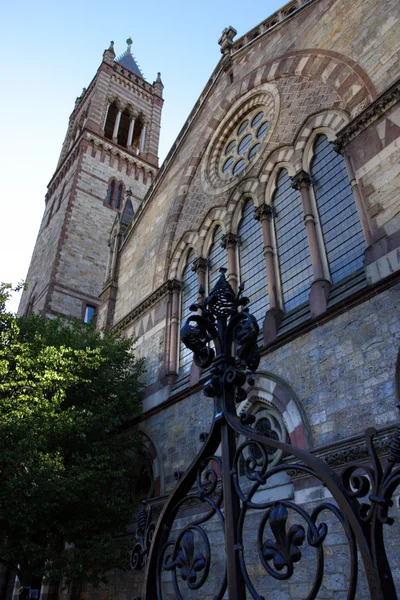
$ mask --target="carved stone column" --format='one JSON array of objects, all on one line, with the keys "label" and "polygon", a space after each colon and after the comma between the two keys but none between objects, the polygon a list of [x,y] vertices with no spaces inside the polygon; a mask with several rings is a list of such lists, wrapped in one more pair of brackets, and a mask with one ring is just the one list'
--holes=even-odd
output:
[{"label": "carved stone column", "polygon": [[338,153],[342,154],[353,194],[360,221],[367,246],[370,246],[373,242],[373,238],[370,225],[365,208],[360,188],[356,179],[354,169],[350,157],[342,145],[336,143],[335,149]]},{"label": "carved stone column", "polygon": [[178,332],[180,318],[179,311],[180,285],[175,285],[172,291],[171,309],[170,330],[170,337],[169,360],[168,368],[169,374],[177,374],[178,370],[178,346],[179,330]]},{"label": "carved stone column", "polygon": [[238,285],[238,280],[237,249],[238,240],[238,236],[232,233],[233,232],[229,232],[223,236],[221,244],[223,248],[227,249],[228,265],[228,275],[227,280],[236,294]]},{"label": "carved stone column", "polygon": [[277,278],[275,268],[274,252],[272,238],[272,209],[270,205],[263,204],[255,209],[254,218],[261,222],[263,237],[263,251],[266,264],[268,293],[269,297],[269,310],[267,311],[263,325],[264,343],[267,344],[273,341],[277,336],[279,328],[283,315],[278,296],[277,283]]},{"label": "carved stone column", "polygon": [[[206,290],[206,277],[208,265],[208,260],[203,257],[199,257],[193,261],[193,271],[197,273],[198,279],[198,291],[201,285]],[[198,293],[197,302],[201,302],[202,297]]]},{"label": "carved stone column", "polygon": [[109,100],[107,103],[106,110],[103,122],[102,128],[103,132],[105,130],[108,114],[111,104]]},{"label": "carved stone column", "polygon": [[313,317],[320,315],[326,311],[331,283],[325,278],[322,259],[317,234],[314,214],[312,209],[310,193],[311,179],[309,174],[304,171],[299,171],[292,179],[292,187],[300,192],[303,207],[304,217],[308,240],[314,277],[314,280],[311,286],[310,297],[310,310]]},{"label": "carved stone column", "polygon": [[132,144],[133,134],[134,129],[135,119],[134,117],[131,117],[128,134],[127,145],[128,149],[130,149]]},{"label": "carved stone column", "polygon": [[118,111],[116,118],[115,125],[114,123],[113,137],[112,135],[113,142],[117,143],[118,139],[118,134],[119,128],[122,112],[122,108],[119,108]]}]

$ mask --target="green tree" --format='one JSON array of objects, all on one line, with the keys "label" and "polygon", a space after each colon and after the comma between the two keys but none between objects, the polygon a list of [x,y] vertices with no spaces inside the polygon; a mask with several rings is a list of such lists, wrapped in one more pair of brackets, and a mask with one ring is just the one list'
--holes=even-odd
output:
[{"label": "green tree", "polygon": [[0,289],[0,561],[14,569],[24,585],[39,587],[43,575],[53,579],[74,579],[99,584],[110,569],[128,567],[126,527],[134,510],[129,485],[135,463],[140,455],[138,439],[129,428],[129,420],[140,412],[142,389],[140,382],[144,364],[134,357],[132,341],[110,333],[99,334],[92,327],[76,321],[50,320],[34,314],[20,319],[6,312],[5,305],[11,287],[2,285]]}]

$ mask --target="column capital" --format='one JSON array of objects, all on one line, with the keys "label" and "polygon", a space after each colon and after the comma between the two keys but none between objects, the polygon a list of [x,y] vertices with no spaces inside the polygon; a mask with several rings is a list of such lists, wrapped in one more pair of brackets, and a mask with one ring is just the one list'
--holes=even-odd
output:
[{"label": "column capital", "polygon": [[205,272],[208,266],[208,259],[207,259],[203,257],[198,257],[198,258],[194,260],[192,268],[193,271],[197,273],[200,272]]},{"label": "column capital", "polygon": [[254,212],[254,218],[259,221],[262,221],[266,219],[270,220],[273,214],[273,210],[271,206],[266,204],[262,204],[256,208]]},{"label": "column capital", "polygon": [[311,178],[309,174],[303,170],[301,170],[292,177],[292,188],[299,190],[304,187],[309,187],[311,184]]},{"label": "column capital", "polygon": [[226,248],[224,249],[231,248],[235,248],[238,242],[238,236],[234,234],[231,232],[227,232],[222,238],[221,247]]}]

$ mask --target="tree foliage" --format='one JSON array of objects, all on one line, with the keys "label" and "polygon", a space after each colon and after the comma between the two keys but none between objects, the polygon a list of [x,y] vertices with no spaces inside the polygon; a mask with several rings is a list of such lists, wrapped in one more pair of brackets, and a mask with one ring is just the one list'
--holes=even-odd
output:
[{"label": "tree foliage", "polygon": [[5,305],[10,286],[0,286],[0,560],[16,569],[23,584],[29,584],[43,577],[85,580],[97,584],[104,579],[104,574],[112,568],[127,568],[129,556],[124,542],[127,525],[134,509],[128,483],[139,452],[137,437],[126,427],[130,419],[140,411],[142,390],[140,380],[144,365],[133,356],[132,341],[107,332],[101,335],[91,327],[79,322],[46,319],[37,315],[18,318],[6,312]]}]

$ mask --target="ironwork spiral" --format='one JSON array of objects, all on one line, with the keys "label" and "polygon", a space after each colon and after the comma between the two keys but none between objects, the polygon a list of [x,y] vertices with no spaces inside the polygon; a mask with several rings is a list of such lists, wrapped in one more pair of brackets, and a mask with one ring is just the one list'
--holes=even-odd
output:
[{"label": "ironwork spiral", "polygon": [[[357,591],[359,555],[363,564],[371,598],[375,600],[396,600],[397,596],[385,549],[383,527],[394,522],[388,515],[393,495],[400,482],[400,426],[396,431],[390,446],[387,464],[382,464],[374,447],[375,430],[371,428],[365,433],[371,464],[350,464],[339,474],[314,455],[279,439],[267,438],[252,428],[254,417],[248,413],[236,414],[236,404],[246,398],[245,383],[254,384],[253,376],[260,359],[257,341],[259,330],[256,320],[248,311],[248,298],[242,297],[243,287],[236,296],[225,278],[225,270],[221,268],[221,276],[208,298],[201,289],[202,301],[192,306],[191,310],[202,313],[191,316],[182,327],[181,340],[193,351],[196,364],[210,368],[210,376],[204,387],[204,395],[214,399],[214,417],[210,431],[201,435],[202,447],[196,458],[179,480],[163,509],[155,529],[147,561],[144,597],[148,600],[163,600],[163,576],[171,574],[176,599],[183,600],[187,590],[192,598],[242,600],[250,596],[257,600],[269,597],[272,582],[285,582],[294,577],[312,551],[313,555],[307,590],[298,599],[315,600],[323,585],[326,559],[323,548],[329,538],[329,520],[334,518],[341,528],[348,553],[347,600],[354,599]],[[274,499],[268,496],[276,477],[290,478],[290,474],[313,477],[331,494],[332,501],[323,500],[308,510],[290,498]],[[226,560],[224,568],[213,572],[213,558],[216,554],[210,535],[217,530],[215,520],[224,539]],[[249,566],[255,554],[265,576],[261,583]],[[182,524],[182,510],[196,502],[196,518],[188,517]],[[270,464],[268,452],[272,449],[280,452],[279,462]],[[258,514],[259,519],[252,531],[248,525]],[[252,545],[247,539],[249,533],[253,535]],[[215,583],[215,589],[210,593],[210,584]],[[140,525],[142,531],[144,521],[141,515]],[[215,351],[208,346],[212,340]]]}]

